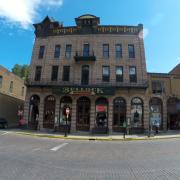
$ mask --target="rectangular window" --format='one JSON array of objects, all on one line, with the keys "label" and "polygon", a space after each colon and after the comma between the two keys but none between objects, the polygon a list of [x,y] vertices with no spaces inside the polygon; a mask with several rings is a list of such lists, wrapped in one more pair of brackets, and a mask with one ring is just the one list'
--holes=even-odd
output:
[{"label": "rectangular window", "polygon": [[136,71],[136,67],[132,66],[130,67],[129,68],[129,76],[130,82],[137,82],[137,76]]},{"label": "rectangular window", "polygon": [[59,67],[57,66],[52,66],[51,80],[53,81],[57,81],[58,77],[58,71]]},{"label": "rectangular window", "polygon": [[89,52],[90,48],[89,44],[84,44],[83,52],[83,56],[87,56],[85,57],[89,56]]},{"label": "rectangular window", "polygon": [[41,59],[43,58],[45,49],[45,46],[40,46],[39,53],[39,54],[38,58]]},{"label": "rectangular window", "polygon": [[9,92],[12,93],[13,91],[13,81],[10,82]]},{"label": "rectangular window", "polygon": [[122,45],[120,44],[116,44],[115,47],[116,53],[116,57],[117,59],[122,58]]},{"label": "rectangular window", "polygon": [[117,66],[116,69],[116,82],[123,82],[123,67],[121,66]]},{"label": "rectangular window", "polygon": [[60,45],[55,45],[54,58],[59,58],[60,56]]},{"label": "rectangular window", "polygon": [[102,78],[103,82],[109,82],[110,78],[110,67],[108,66],[103,66],[102,73]]},{"label": "rectangular window", "polygon": [[37,66],[35,72],[35,81],[40,81],[41,77],[42,66],[41,68],[41,66]]},{"label": "rectangular window", "polygon": [[103,44],[103,58],[108,59],[109,57],[109,44]]},{"label": "rectangular window", "polygon": [[69,81],[70,75],[70,66],[64,66],[63,69],[63,81]]},{"label": "rectangular window", "polygon": [[2,88],[3,77],[1,75],[0,78],[0,88]]},{"label": "rectangular window", "polygon": [[68,60],[69,59],[71,58],[71,54],[72,46],[71,44],[68,44],[66,45],[65,56]]},{"label": "rectangular window", "polygon": [[164,82],[158,81],[152,81],[152,93],[155,94],[162,94],[164,91]]},{"label": "rectangular window", "polygon": [[135,58],[135,49],[133,44],[129,44],[128,47],[129,58]]}]

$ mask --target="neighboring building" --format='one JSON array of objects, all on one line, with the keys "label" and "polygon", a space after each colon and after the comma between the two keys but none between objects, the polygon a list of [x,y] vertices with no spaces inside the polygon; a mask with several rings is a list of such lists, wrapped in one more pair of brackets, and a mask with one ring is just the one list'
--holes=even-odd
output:
[{"label": "neighboring building", "polygon": [[23,108],[24,103],[26,94],[26,87],[24,84],[24,80],[23,80],[6,69],[0,65],[0,117],[3,117],[7,119],[8,121],[9,127],[13,127],[18,125],[18,109],[19,107]]},{"label": "neighboring building", "polygon": [[[51,18],[47,17],[40,23],[34,25],[36,38],[32,54],[32,58],[30,67],[31,71],[30,75],[25,103],[25,118],[28,119],[29,127],[35,129],[55,129],[61,131],[65,131],[66,117],[66,108],[70,107],[71,111],[67,122],[70,132],[82,131],[107,133],[106,132],[123,132],[123,125],[126,120],[130,127],[130,133],[141,133],[150,129],[150,120],[154,121],[155,118],[159,120],[161,124],[161,129],[167,130],[167,114],[164,89],[162,89],[163,92],[159,95],[160,89],[151,91],[151,81],[163,79],[169,88],[169,74],[159,76],[156,74],[147,74],[144,48],[143,31],[143,25],[132,26],[100,25],[100,18],[92,15],[87,14],[76,18],[76,26],[66,27]],[[156,103],[161,103],[162,108],[160,110],[161,114],[155,113],[157,108]],[[161,99],[161,102],[156,99],[156,97]]]}]

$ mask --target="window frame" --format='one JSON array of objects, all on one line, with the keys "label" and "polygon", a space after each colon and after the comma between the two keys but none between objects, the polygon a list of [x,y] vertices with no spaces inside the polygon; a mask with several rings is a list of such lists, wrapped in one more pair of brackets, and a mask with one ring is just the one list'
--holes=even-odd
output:
[{"label": "window frame", "polygon": [[[110,80],[110,66],[102,66],[102,81],[105,82],[109,82]],[[108,75],[105,75],[104,72],[104,68],[109,68],[107,69],[108,71]]]},{"label": "window frame", "polygon": [[[123,82],[123,77],[124,79],[123,74],[123,66],[116,66],[115,69],[116,67],[116,72],[115,70],[116,76],[116,82]],[[121,68],[122,72],[122,74],[120,75],[117,74],[118,67],[119,68]]]},{"label": "window frame", "polygon": [[[67,59],[71,59],[72,51],[72,44],[66,44],[65,53],[66,60]],[[67,48],[70,47],[70,49]]]},{"label": "window frame", "polygon": [[[116,59],[121,59],[122,57],[122,44],[115,44],[115,55]],[[120,50],[117,50],[118,45],[120,48]]]},{"label": "window frame", "polygon": [[[133,44],[128,44],[128,54],[129,58],[135,58],[135,45]],[[131,48],[132,46],[132,53],[131,51],[130,47]]]},{"label": "window frame", "polygon": [[[103,44],[103,58],[105,59],[109,59],[109,44],[105,43],[107,44]],[[107,50],[105,50],[105,48],[107,45]]]},{"label": "window frame", "polygon": [[[63,75],[62,75],[62,81],[65,81],[68,82],[70,80],[70,66],[63,66]],[[68,70],[68,71],[65,71]],[[67,68],[67,69],[66,68]],[[66,69],[66,70],[65,70]]]},{"label": "window frame", "polygon": [[[42,66],[36,66],[35,73],[34,81],[35,80],[36,81],[40,81],[41,79],[42,70]],[[39,67],[39,71],[38,69]]]},{"label": "window frame", "polygon": [[[55,59],[59,59],[60,57],[61,45],[60,44],[56,44],[55,46],[54,53],[54,57]],[[57,50],[58,47],[58,52]]]},{"label": "window frame", "polygon": [[[136,66],[130,66],[129,69],[129,79],[130,83],[137,83],[137,73]],[[131,68],[134,68],[135,70],[135,74],[131,74]]]},{"label": "window frame", "polygon": [[58,80],[58,76],[59,66],[52,66],[51,77],[51,81],[57,81]]},{"label": "window frame", "polygon": [[43,45],[42,44],[39,48],[38,60],[39,59],[43,59],[44,57],[45,50],[45,46]]}]

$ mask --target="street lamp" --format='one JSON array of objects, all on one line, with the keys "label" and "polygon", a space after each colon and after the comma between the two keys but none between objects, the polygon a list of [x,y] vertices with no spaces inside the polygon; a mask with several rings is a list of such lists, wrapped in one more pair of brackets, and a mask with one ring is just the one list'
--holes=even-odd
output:
[{"label": "street lamp", "polygon": [[68,107],[67,106],[65,113],[66,111],[66,117],[65,121],[66,119],[65,123],[66,121],[65,128],[65,132],[64,136],[67,137],[67,132],[68,128],[67,127],[67,123],[69,116],[70,112],[70,108]]}]

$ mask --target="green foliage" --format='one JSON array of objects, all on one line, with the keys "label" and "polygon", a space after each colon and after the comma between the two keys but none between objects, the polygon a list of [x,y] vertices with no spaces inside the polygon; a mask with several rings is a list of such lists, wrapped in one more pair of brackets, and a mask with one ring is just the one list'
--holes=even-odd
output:
[{"label": "green foliage", "polygon": [[12,69],[12,73],[13,73],[26,81],[28,80],[29,70],[29,66],[27,65],[23,65],[15,64],[13,68]]}]

